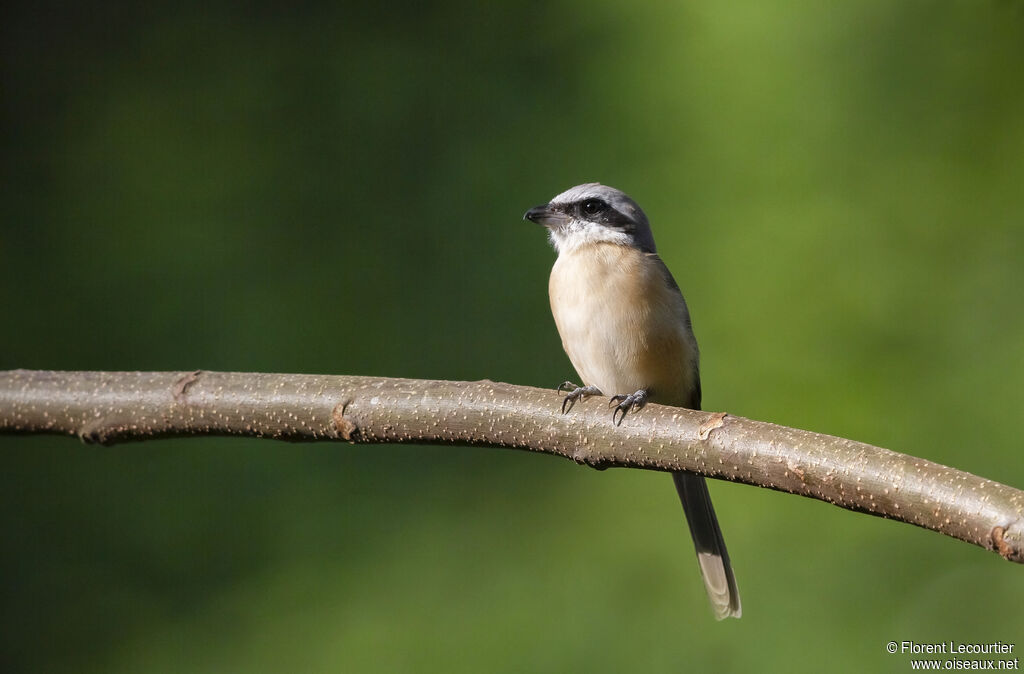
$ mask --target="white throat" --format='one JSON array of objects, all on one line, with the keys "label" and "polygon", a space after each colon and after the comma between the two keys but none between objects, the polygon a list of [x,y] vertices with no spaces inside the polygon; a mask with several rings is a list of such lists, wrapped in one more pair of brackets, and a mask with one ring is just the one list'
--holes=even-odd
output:
[{"label": "white throat", "polygon": [[550,230],[549,237],[552,244],[560,255],[571,253],[584,246],[596,243],[610,243],[629,246],[633,243],[631,237],[624,232],[590,222],[574,219],[568,223]]}]

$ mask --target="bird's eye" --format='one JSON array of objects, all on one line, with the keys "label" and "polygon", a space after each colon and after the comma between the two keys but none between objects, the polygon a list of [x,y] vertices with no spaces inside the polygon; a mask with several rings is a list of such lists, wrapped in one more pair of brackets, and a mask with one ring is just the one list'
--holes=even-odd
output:
[{"label": "bird's eye", "polygon": [[606,204],[602,201],[598,199],[589,199],[584,202],[582,206],[582,212],[588,216],[593,216],[598,214],[606,208]]}]

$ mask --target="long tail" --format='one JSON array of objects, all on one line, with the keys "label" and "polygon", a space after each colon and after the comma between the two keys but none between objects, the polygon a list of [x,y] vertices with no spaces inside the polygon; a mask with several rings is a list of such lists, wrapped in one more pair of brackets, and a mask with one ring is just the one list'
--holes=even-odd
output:
[{"label": "long tail", "polygon": [[672,475],[687,518],[705,585],[716,619],[741,616],[741,604],[735,579],[723,537],[712,503],[705,478],[688,472],[676,472]]}]

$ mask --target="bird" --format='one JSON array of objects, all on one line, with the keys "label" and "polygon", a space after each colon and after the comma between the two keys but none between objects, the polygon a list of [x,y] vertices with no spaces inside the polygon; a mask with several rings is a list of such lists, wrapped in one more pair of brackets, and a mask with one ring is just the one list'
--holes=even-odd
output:
[{"label": "bird", "polygon": [[[620,425],[627,414],[638,412],[648,401],[700,410],[701,398],[698,345],[693,332],[688,307],[676,281],[658,253],[648,218],[633,199],[618,189],[598,183],[584,183],[562,192],[545,204],[529,209],[523,217],[546,228],[557,257],[549,277],[549,303],[563,347],[581,381],[580,385],[566,381],[557,390],[564,393],[561,411],[567,414],[576,403],[592,396],[609,395],[613,424]],[[671,473],[688,522],[704,583],[716,619],[741,616],[741,605],[735,577],[705,478],[689,472]]]}]

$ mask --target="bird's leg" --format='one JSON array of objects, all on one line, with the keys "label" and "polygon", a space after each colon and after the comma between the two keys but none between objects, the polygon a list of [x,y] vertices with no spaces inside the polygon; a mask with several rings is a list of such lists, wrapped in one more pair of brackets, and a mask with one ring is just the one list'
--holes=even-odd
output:
[{"label": "bird's leg", "polygon": [[[646,390],[639,390],[634,393],[629,395],[621,394],[613,396],[610,400],[609,408],[614,406],[613,417],[613,423],[618,426],[629,412],[633,410],[639,411],[646,403],[648,398],[648,394]],[[618,416],[621,411],[621,417]]]},{"label": "bird's leg", "polygon": [[599,395],[603,394],[597,387],[592,385],[580,387],[569,381],[564,381],[557,389],[558,392],[569,391],[563,400],[562,407],[562,413],[564,414],[571,410],[575,403],[579,400],[584,399],[588,396]]}]

